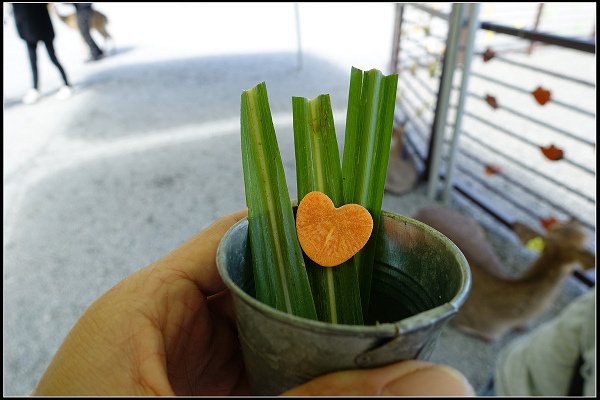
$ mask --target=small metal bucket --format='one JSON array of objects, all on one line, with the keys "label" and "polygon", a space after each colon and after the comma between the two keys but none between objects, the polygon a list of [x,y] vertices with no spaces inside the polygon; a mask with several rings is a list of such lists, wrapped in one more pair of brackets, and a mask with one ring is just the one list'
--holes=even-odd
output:
[{"label": "small metal bucket", "polygon": [[233,296],[239,336],[250,385],[255,395],[276,395],[326,373],[343,370],[376,367],[407,359],[427,359],[445,322],[456,313],[467,297],[470,287],[470,272],[467,261],[461,252],[449,239],[430,227],[414,219],[384,211],[382,215],[383,233],[378,241],[372,283],[372,294],[369,314],[365,325],[336,325],[293,316],[270,307],[255,299],[251,256],[248,243],[248,220],[244,219],[235,224],[224,236],[218,248],[217,261],[219,273]]}]

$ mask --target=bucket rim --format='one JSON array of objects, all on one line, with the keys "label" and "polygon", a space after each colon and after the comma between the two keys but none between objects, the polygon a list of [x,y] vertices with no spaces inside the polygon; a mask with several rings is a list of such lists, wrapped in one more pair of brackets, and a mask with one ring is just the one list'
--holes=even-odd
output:
[{"label": "bucket rim", "polygon": [[216,262],[218,271],[228,289],[232,292],[232,296],[237,296],[243,300],[245,304],[253,308],[265,316],[300,328],[323,332],[334,333],[338,335],[392,337],[400,334],[425,328],[441,320],[445,320],[454,315],[467,298],[471,284],[471,275],[468,263],[464,255],[450,239],[435,229],[413,218],[388,211],[382,210],[380,218],[390,218],[396,221],[410,224],[438,238],[456,258],[460,266],[461,276],[460,286],[455,296],[447,302],[398,321],[380,323],[373,325],[358,325],[336,324],[300,317],[276,309],[261,302],[247,293],[232,280],[226,268],[225,255],[225,247],[228,239],[237,230],[248,224],[248,220],[246,216],[229,228],[222,238],[217,249]]}]

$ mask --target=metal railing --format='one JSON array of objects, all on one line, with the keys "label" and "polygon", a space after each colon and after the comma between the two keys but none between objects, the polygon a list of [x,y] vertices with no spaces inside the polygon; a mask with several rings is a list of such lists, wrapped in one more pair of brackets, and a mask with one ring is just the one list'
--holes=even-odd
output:
[{"label": "metal railing", "polygon": [[[483,58],[490,46],[483,47],[477,43],[477,37],[486,31],[524,41],[525,54],[531,53],[533,42],[581,53],[595,53],[595,41],[588,38],[566,37],[529,29],[519,29],[495,23],[479,21],[480,4],[453,4],[449,13],[423,4],[397,4],[391,70],[400,74],[397,124],[404,125],[407,148],[416,158],[423,179],[427,180],[428,195],[432,198],[440,195],[446,203],[452,191],[468,199],[510,228],[516,220],[539,223],[544,218],[555,216],[560,219],[574,217],[583,222],[591,236],[595,235],[595,192],[589,191],[589,181],[595,188],[595,107],[579,104],[560,93],[552,94],[549,102],[555,114],[569,113],[576,123],[563,126],[544,109],[532,110],[532,88],[525,87],[514,78],[523,72],[559,82],[561,86],[574,85],[595,100],[595,83],[584,77],[546,65],[541,65],[500,52],[472,67],[473,57]],[[566,151],[557,162],[540,158],[540,167],[530,162],[535,151],[541,157],[541,147],[555,141],[578,151]],[[476,79],[478,84],[496,88],[515,102],[501,101],[493,108],[484,95],[468,89],[471,79]],[[422,38],[439,40],[445,47],[443,53],[432,53]],[[418,13],[427,15],[426,21],[431,24],[419,35],[411,34],[412,25],[424,23],[422,17],[419,23]],[[485,167],[498,163],[504,167],[490,177],[482,173]],[[498,75],[485,66],[493,63],[509,73]],[[586,275],[575,273],[579,279],[590,286],[594,284]],[[522,201],[525,196],[536,201],[536,208]],[[434,19],[446,23],[445,32],[440,23],[434,29]],[[473,165],[480,165],[480,171],[473,170]],[[589,155],[588,160],[581,156],[585,151]],[[536,16],[538,26],[541,8]],[[531,103],[523,103],[526,95]],[[430,67],[438,61],[437,69]],[[528,129],[514,129],[525,125]],[[509,141],[511,148],[503,148]]]}]

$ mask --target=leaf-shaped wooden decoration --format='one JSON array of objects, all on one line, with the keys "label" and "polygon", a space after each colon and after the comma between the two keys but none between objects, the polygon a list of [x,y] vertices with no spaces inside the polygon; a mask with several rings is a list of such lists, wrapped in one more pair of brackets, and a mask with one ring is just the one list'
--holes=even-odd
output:
[{"label": "leaf-shaped wooden decoration", "polygon": [[432,63],[428,64],[428,70],[430,78],[432,78],[434,77],[437,70],[437,62],[430,62]]},{"label": "leaf-shaped wooden decoration", "polygon": [[542,226],[547,230],[551,228],[554,224],[558,222],[558,220],[554,217],[551,217],[547,218],[540,218],[539,220]]},{"label": "leaf-shaped wooden decoration", "polygon": [[484,171],[487,176],[491,176],[500,173],[502,170],[500,166],[495,164],[489,164],[485,166]]},{"label": "leaf-shaped wooden decoration", "polygon": [[553,144],[552,145],[545,147],[540,146],[540,150],[541,150],[545,157],[552,161],[556,161],[560,160],[565,157],[564,156],[564,151]]},{"label": "leaf-shaped wooden decoration", "polygon": [[486,62],[490,61],[495,55],[495,53],[492,49],[488,47],[482,55],[483,61]]},{"label": "leaf-shaped wooden decoration", "polygon": [[486,95],[485,100],[493,109],[497,109],[498,108],[498,104],[496,99],[495,97],[490,95]]},{"label": "leaf-shaped wooden decoration", "polygon": [[543,88],[543,87],[539,86],[537,89],[532,92],[532,94],[537,102],[541,105],[545,105],[551,98],[551,93],[550,91]]}]

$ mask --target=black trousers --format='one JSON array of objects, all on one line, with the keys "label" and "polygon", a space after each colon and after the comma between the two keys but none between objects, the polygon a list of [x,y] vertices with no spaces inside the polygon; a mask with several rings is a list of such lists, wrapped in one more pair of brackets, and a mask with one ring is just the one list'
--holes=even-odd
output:
[{"label": "black trousers", "polygon": [[92,16],[93,12],[91,8],[77,8],[76,12],[79,29],[85,41],[89,47],[93,58],[96,58],[103,54],[102,50],[99,48],[91,36],[89,22]]},{"label": "black trousers", "polygon": [[[38,89],[39,84],[37,62],[37,41],[28,41],[27,44],[31,68],[32,72],[33,82],[33,88]],[[65,72],[57,58],[54,49],[52,40],[45,40],[44,43],[48,53],[50,59],[59,71],[65,85],[69,85],[69,83]]]}]

